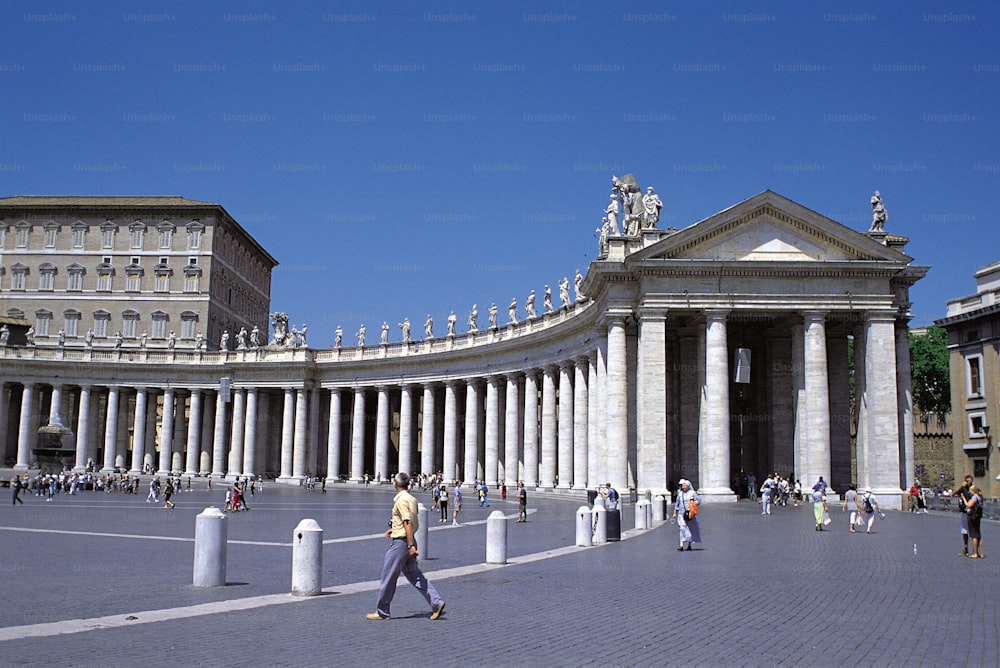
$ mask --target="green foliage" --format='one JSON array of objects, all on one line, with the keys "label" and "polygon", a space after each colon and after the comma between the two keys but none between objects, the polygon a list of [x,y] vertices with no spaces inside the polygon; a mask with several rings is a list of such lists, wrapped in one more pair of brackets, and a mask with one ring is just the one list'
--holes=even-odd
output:
[{"label": "green foliage", "polygon": [[928,416],[933,415],[943,418],[951,409],[948,337],[946,330],[939,327],[928,327],[925,334],[917,335],[909,332],[909,344],[912,373],[912,387],[914,404],[920,412]]}]

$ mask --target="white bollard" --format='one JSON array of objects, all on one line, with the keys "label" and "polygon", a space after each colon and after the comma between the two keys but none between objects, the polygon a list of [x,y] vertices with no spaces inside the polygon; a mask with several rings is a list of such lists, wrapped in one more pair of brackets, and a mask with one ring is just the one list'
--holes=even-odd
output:
[{"label": "white bollard", "polygon": [[653,521],[652,517],[653,511],[653,505],[648,499],[645,503],[646,521],[647,529],[651,529],[653,525]]},{"label": "white bollard", "polygon": [[593,544],[602,544],[607,543],[607,509],[602,505],[595,504],[592,512],[593,518]]},{"label": "white bollard", "polygon": [[635,529],[644,530],[649,528],[647,511],[650,505],[648,501],[644,500],[636,501],[634,508],[634,515]]},{"label": "white bollard", "polygon": [[659,494],[654,496],[652,508],[652,521],[665,521],[666,517],[666,499],[664,495]]},{"label": "white bollard", "polygon": [[576,516],[576,546],[592,546],[593,542],[593,528],[592,524],[593,516],[592,509],[588,506],[581,506],[578,510]]},{"label": "white bollard", "polygon": [[507,520],[502,511],[497,510],[491,513],[487,520],[486,564],[507,564]]},{"label": "white bollard", "polygon": [[201,587],[224,586],[226,581],[227,525],[225,514],[216,507],[208,507],[196,517],[193,581],[194,586]]},{"label": "white bollard", "polygon": [[314,596],[322,593],[322,563],[323,531],[315,520],[309,519],[303,519],[293,531],[292,576],[292,594],[298,596]]},{"label": "white bollard", "polygon": [[423,504],[418,502],[418,528],[415,537],[418,547],[418,561],[428,560],[429,556],[429,548],[428,539],[429,531],[428,527],[429,517],[429,509]]}]

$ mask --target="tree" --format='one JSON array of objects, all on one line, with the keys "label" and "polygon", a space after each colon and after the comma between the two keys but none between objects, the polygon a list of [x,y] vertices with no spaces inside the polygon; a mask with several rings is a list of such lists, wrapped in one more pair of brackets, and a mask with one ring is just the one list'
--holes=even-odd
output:
[{"label": "tree", "polygon": [[912,374],[912,388],[914,405],[923,415],[925,420],[935,414],[940,420],[951,411],[951,399],[948,342],[948,334],[944,328],[932,326],[927,328],[923,334],[909,333],[909,345]]}]

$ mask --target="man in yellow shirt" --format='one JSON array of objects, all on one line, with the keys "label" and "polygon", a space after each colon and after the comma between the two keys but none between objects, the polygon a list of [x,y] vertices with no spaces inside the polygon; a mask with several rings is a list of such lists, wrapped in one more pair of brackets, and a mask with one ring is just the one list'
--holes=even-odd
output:
[{"label": "man in yellow shirt", "polygon": [[394,485],[397,493],[394,498],[390,526],[384,535],[392,541],[385,555],[380,581],[376,612],[367,614],[366,618],[372,620],[390,619],[390,606],[395,593],[398,577],[402,573],[413,586],[421,593],[432,609],[430,619],[437,620],[444,610],[445,604],[434,587],[421,572],[417,564],[418,549],[415,540],[415,534],[418,528],[418,502],[409,492],[410,478],[408,474],[401,472],[394,477]]}]

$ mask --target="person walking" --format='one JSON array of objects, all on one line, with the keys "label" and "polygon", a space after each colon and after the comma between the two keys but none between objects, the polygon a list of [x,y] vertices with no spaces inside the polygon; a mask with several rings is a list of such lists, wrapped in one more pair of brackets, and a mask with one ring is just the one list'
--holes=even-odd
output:
[{"label": "person walking", "polygon": [[173,509],[176,505],[171,501],[171,497],[174,492],[174,485],[172,480],[168,476],[164,491],[164,495],[165,503],[163,508],[168,509],[166,508]]},{"label": "person walking", "polygon": [[701,543],[700,528],[697,516],[690,516],[690,509],[692,502],[696,508],[700,505],[700,499],[696,492],[692,489],[689,481],[681,478],[675,501],[673,515],[679,529],[679,546],[677,551],[692,550],[692,543]]},{"label": "person walking", "polygon": [[12,505],[16,505],[19,503],[23,505],[23,499],[20,498],[20,494],[22,489],[21,478],[15,473],[10,482],[13,496]]},{"label": "person walking", "polygon": [[761,499],[762,515],[771,515],[772,498],[774,493],[774,480],[769,474],[761,486]]},{"label": "person walking", "polygon": [[432,608],[430,619],[435,620],[440,617],[445,607],[445,603],[435,588],[422,573],[417,564],[418,551],[415,535],[419,527],[418,520],[418,502],[409,492],[410,478],[407,473],[399,472],[393,477],[396,493],[394,497],[389,528],[384,535],[392,540],[385,554],[380,579],[376,611],[365,616],[368,620],[384,620],[390,618],[390,606],[396,590],[398,577],[401,573],[421,594]]},{"label": "person walking", "polygon": [[981,491],[977,485],[973,484],[970,488],[969,500],[966,503],[968,522],[968,535],[971,539],[972,545],[972,552],[967,557],[983,559],[984,557],[982,545],[981,522],[983,511],[984,500]]},{"label": "person walking", "polygon": [[149,489],[147,497],[146,502],[158,503],[158,495],[160,483],[159,482],[159,478],[158,476],[150,481],[149,485]]},{"label": "person walking", "polygon": [[516,495],[518,502],[518,508],[519,514],[516,522],[521,523],[526,522],[526,508],[527,496],[523,481],[519,483]]},{"label": "person walking", "polygon": [[960,523],[960,527],[963,543],[963,547],[962,556],[969,556],[969,537],[968,514],[968,501],[971,494],[970,489],[975,479],[970,475],[964,476],[964,484],[952,494],[959,500]]},{"label": "person walking", "polygon": [[825,491],[825,487],[817,483],[813,489],[812,496],[815,524],[815,531],[823,531],[823,528],[826,516],[827,506]]},{"label": "person walking", "polygon": [[448,520],[448,505],[449,495],[445,485],[441,485],[439,493],[440,523],[446,523]]},{"label": "person walking", "polygon": [[870,489],[866,489],[862,497],[861,504],[865,519],[866,529],[868,534],[872,534],[872,528],[876,514],[882,516],[877,500],[872,494]]},{"label": "person walking", "polygon": [[457,527],[459,524],[457,520],[462,506],[462,493],[461,489],[462,481],[458,481],[454,490],[454,505],[452,525]]},{"label": "person walking", "polygon": [[858,498],[856,489],[856,485],[852,483],[849,488],[844,497],[844,502],[842,508],[842,512],[850,512],[850,533],[856,533],[855,526],[859,517],[858,506]]}]

